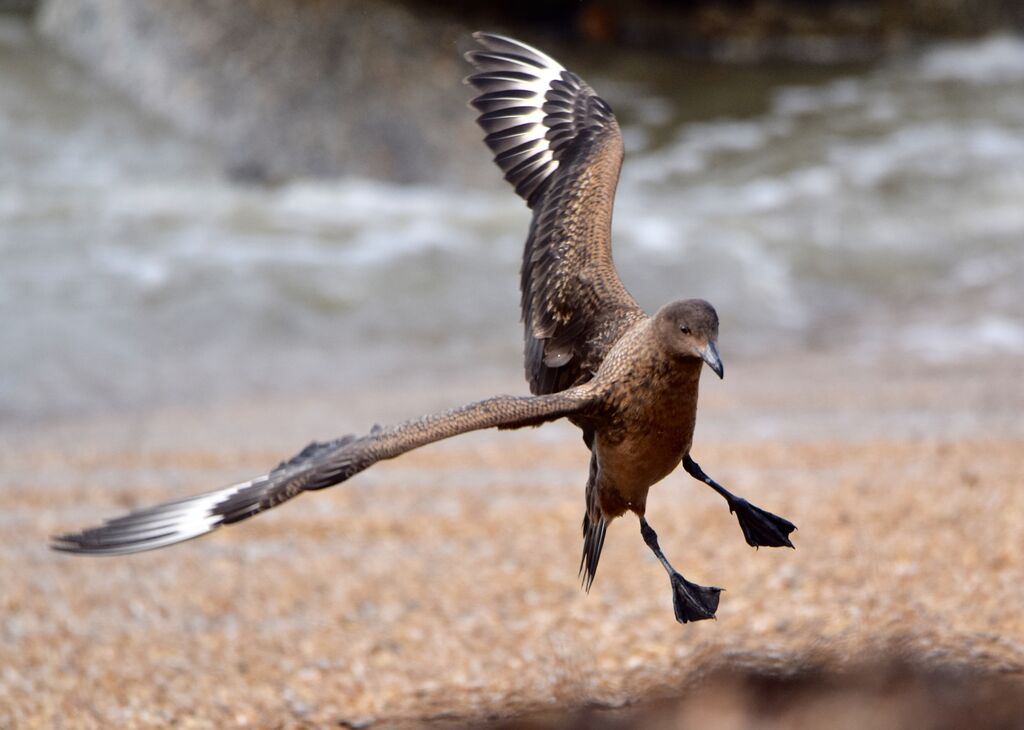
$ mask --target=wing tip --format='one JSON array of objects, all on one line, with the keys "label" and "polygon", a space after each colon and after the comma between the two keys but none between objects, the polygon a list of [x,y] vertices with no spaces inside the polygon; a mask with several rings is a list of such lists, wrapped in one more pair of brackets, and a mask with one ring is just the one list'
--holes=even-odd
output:
[{"label": "wing tip", "polygon": [[524,45],[519,42],[505,35],[490,31],[476,30],[470,34],[473,40],[486,48],[488,44],[499,43],[503,42],[510,43],[514,45]]},{"label": "wing tip", "polygon": [[138,547],[130,545],[112,545],[95,541],[86,537],[87,531],[80,533],[70,533],[52,536],[49,543],[49,548],[57,552],[68,554],[96,556],[112,556],[145,551],[154,548],[146,547]]},{"label": "wing tip", "polygon": [[156,534],[149,533],[144,536],[134,537],[129,533],[111,529],[106,525],[77,532],[50,536],[49,547],[54,551],[69,554],[100,556],[126,555],[144,552],[186,541],[209,533],[221,525],[219,522],[190,529],[170,528]]},{"label": "wing tip", "polygon": [[224,523],[224,517],[215,509],[233,495],[259,482],[258,478],[215,491],[157,505],[105,520],[102,524],[76,532],[69,532],[51,536],[48,547],[58,552],[87,555],[121,555],[142,552],[178,543],[209,533]]},{"label": "wing tip", "polygon": [[63,533],[65,534],[54,535],[50,536],[48,546],[52,550],[59,552],[72,553],[81,552],[75,540],[75,535],[72,533]]},{"label": "wing tip", "polygon": [[[481,112],[476,121],[485,134],[484,143],[495,155],[494,160],[516,192],[532,209],[542,199],[556,170],[578,157],[586,155],[596,136],[605,130],[618,135],[617,123],[610,106],[593,91],[581,78],[541,51],[517,40],[495,33],[477,31],[471,34],[479,47],[462,54],[476,71],[463,79],[463,83],[474,88],[479,93],[467,104]],[[535,152],[544,154],[544,160],[536,159]]]},{"label": "wing tip", "polygon": [[[565,70],[561,64],[533,47],[502,35],[478,30],[470,34],[480,47],[463,53],[464,58],[475,67],[475,72],[465,77],[462,82],[480,92],[467,105],[482,112],[477,118],[477,123],[485,133],[484,142],[495,155],[494,160],[516,192],[531,208],[535,205],[546,182],[559,166],[548,136],[549,128],[544,110],[547,95]],[[508,150],[530,145],[529,155],[523,149],[509,158]]]}]

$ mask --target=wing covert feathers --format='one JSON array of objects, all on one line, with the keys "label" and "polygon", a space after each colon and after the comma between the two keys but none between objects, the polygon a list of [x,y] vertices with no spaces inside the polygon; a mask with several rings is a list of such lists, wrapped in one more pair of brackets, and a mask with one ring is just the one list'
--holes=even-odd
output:
[{"label": "wing covert feathers", "polygon": [[215,491],[137,511],[108,521],[97,527],[55,537],[52,542],[53,549],[66,552],[102,555],[128,554],[159,548],[201,536],[226,524],[237,522],[274,507],[306,491],[322,489],[342,482],[380,460],[389,459],[421,446],[469,431],[494,427],[509,429],[535,425],[586,410],[593,396],[585,389],[575,389],[569,392],[540,397],[498,396],[439,414],[422,417],[391,428],[375,428],[361,439],[351,435],[329,442],[311,444],[267,474]]}]

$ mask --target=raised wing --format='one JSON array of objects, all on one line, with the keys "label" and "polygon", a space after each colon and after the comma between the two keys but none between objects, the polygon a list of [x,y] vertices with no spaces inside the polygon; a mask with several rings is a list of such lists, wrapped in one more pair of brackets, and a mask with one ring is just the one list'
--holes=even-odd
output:
[{"label": "raised wing", "polygon": [[203,535],[223,525],[240,521],[276,506],[306,491],[322,489],[342,482],[379,461],[392,458],[424,445],[469,431],[493,427],[508,429],[537,425],[566,416],[583,417],[595,398],[589,385],[562,393],[531,397],[498,396],[439,414],[424,417],[387,429],[376,428],[364,437],[347,436],[327,443],[313,443],[266,475],[215,491],[137,511],[85,531],[54,537],[51,547],[64,552],[106,555],[134,553],[163,547]]},{"label": "raised wing", "polygon": [[525,366],[532,393],[553,393],[588,380],[623,332],[645,316],[619,279],[611,255],[612,208],[623,154],[622,135],[611,108],[583,80],[540,51],[517,41],[493,34],[473,34],[481,48],[465,55],[478,71],[466,80],[481,93],[471,102],[481,113],[477,121],[486,134],[485,140],[506,178],[534,211],[521,270],[522,311],[525,333]]}]

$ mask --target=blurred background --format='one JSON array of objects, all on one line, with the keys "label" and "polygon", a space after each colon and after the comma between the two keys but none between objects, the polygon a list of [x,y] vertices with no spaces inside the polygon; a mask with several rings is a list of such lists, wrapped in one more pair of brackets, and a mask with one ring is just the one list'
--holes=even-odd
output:
[{"label": "blurred background", "polygon": [[[1013,0],[612,0],[491,2],[384,0],[0,0],[0,494],[0,727],[451,727],[500,719],[546,727],[1019,727],[1024,693],[1024,244],[1024,4]],[[46,539],[126,510],[248,479],[308,443],[503,392],[524,393],[517,270],[530,213],[502,180],[474,124],[461,56],[474,29],[502,31],[539,47],[585,77],[616,110],[628,147],[614,215],[615,257],[625,283],[649,311],[678,296],[704,296],[718,308],[726,380],[704,379],[694,455],[721,483],[797,523],[796,551],[750,551],[718,497],[681,474],[652,491],[649,514],[668,555],[695,581],[727,587],[716,622],[675,625],[666,580],[629,519],[615,522],[592,593],[576,587],[586,454],[573,427],[467,435],[374,467],[350,484],[175,549],[100,562],[50,552]]]},{"label": "blurred background", "polygon": [[1012,2],[773,1],[478,3],[324,1],[163,3],[152,0],[20,0],[0,16],[0,311],[6,312],[0,353],[0,422],[22,422],[263,393],[295,394],[413,370],[431,382],[457,364],[519,382],[518,263],[529,213],[499,177],[473,123],[460,55],[473,28],[503,29],[538,45],[582,73],[614,107],[624,128],[628,152],[615,213],[616,257],[627,285],[650,311],[680,295],[714,301],[723,319],[721,348],[730,362],[797,350],[837,351],[855,359],[904,358],[945,361],[1024,356],[1024,46],[1022,5]]}]

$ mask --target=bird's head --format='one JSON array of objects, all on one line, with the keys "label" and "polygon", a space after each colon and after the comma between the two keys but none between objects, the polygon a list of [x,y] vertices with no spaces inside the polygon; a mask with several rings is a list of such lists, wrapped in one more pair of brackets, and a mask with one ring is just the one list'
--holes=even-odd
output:
[{"label": "bird's head", "polygon": [[724,369],[717,350],[717,342],[719,322],[717,313],[710,303],[701,299],[690,299],[676,301],[662,307],[655,316],[654,321],[657,336],[670,352],[682,357],[698,358],[704,361],[720,378],[724,377]]}]

